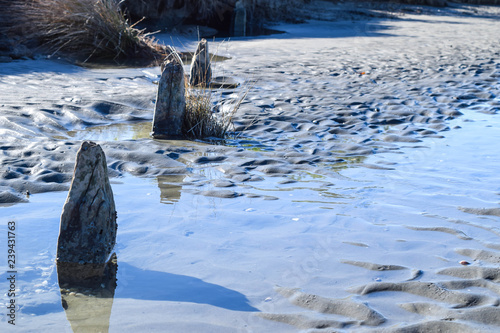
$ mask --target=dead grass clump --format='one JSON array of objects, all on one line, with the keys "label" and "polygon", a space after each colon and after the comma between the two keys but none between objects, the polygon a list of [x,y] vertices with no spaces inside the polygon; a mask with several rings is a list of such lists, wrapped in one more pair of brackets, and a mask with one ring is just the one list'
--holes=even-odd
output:
[{"label": "dead grass clump", "polygon": [[225,120],[223,116],[218,118],[213,112],[214,105],[213,96],[213,92],[209,89],[190,89],[186,86],[186,107],[183,128],[183,132],[187,137],[199,139],[209,137],[224,138],[228,130],[231,123],[230,119]]},{"label": "dead grass clump", "polygon": [[[216,96],[218,91],[207,88],[192,88],[186,87],[186,107],[183,126],[183,132],[189,138],[195,139],[212,138],[225,138],[229,134],[233,124],[233,118],[239,107],[246,96],[246,92],[241,95],[233,104],[222,107],[217,104],[216,100],[221,100]],[[216,108],[218,112],[213,112]]]},{"label": "dead grass clump", "polygon": [[[208,52],[208,43],[203,39],[199,41],[198,46],[193,56],[191,67],[191,78],[197,75],[199,80],[189,80],[186,74],[185,87],[185,98],[186,104],[182,131],[186,137],[193,139],[215,138],[220,139],[224,139],[228,135],[230,130],[233,126],[233,118],[247,94],[248,89],[244,89],[242,94],[237,98],[231,100],[231,104],[227,99],[223,105],[222,98],[223,89],[230,87],[232,88],[240,86],[229,78],[222,76],[215,79],[218,82],[213,82],[212,73],[212,67],[218,51],[222,44],[218,44],[216,52],[212,56]],[[181,62],[180,58],[175,61]],[[205,70],[203,73],[198,72]]]},{"label": "dead grass clump", "polygon": [[155,42],[144,30],[139,30],[129,23],[116,0],[14,0],[9,7],[15,7],[16,19],[16,24],[23,27],[26,32],[26,37],[30,39],[36,39],[52,53],[62,52],[85,62],[89,60],[96,60],[111,59],[118,61],[131,58],[156,60],[164,57],[163,47]]}]

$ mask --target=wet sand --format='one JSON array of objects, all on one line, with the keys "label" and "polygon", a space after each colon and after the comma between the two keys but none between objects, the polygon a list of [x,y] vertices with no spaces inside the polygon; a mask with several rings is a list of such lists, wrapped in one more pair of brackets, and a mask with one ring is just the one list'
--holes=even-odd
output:
[{"label": "wet sand", "polygon": [[96,139],[106,152],[119,218],[117,287],[110,317],[110,332],[141,327],[171,331],[234,332],[324,332],[358,330],[393,332],[446,330],[455,332],[494,331],[498,328],[499,278],[498,203],[497,150],[500,101],[500,60],[498,7],[428,9],[423,14],[338,21],[325,20],[339,14],[333,6],[305,24],[277,26],[286,34],[233,40],[210,46],[231,59],[216,64],[216,75],[228,76],[242,83],[239,89],[218,91],[222,112],[249,91],[234,119],[237,136],[220,143],[151,140],[148,136],[159,69],[84,69],[58,60],[15,61],[0,66],[0,139],[2,217],[19,221],[23,257],[21,325],[28,329],[69,329],[70,316],[63,311],[53,263],[60,214],[73,169],[75,155],[82,139]]}]

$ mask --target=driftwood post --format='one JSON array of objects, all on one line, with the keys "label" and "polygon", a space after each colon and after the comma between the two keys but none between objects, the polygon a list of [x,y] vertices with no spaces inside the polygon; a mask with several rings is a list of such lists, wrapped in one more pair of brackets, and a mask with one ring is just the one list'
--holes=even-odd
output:
[{"label": "driftwood post", "polygon": [[74,332],[107,332],[109,327],[109,320],[116,283],[117,260],[115,253],[111,255],[116,239],[117,225],[116,221],[117,217],[113,195],[108,176],[105,154],[99,145],[93,142],[84,141],[77,154],[72,183],[62,212],[59,237],[57,247],[57,269],[59,285],[61,289],[61,302]]},{"label": "driftwood post", "polygon": [[198,45],[195,53],[192,60],[190,71],[190,86],[200,86],[205,87],[209,86],[211,79],[212,74],[210,61],[210,57],[208,49],[208,44],[206,39],[201,39]]},{"label": "driftwood post", "polygon": [[62,212],[57,251],[57,262],[80,264],[105,264],[108,259],[115,244],[117,228],[115,204],[108,176],[106,160],[104,153],[99,145],[85,140],[77,154],[72,183]]},{"label": "driftwood post", "polygon": [[164,139],[177,138],[182,137],[182,127],[184,116],[186,103],[185,98],[185,82],[183,65],[178,55],[175,53],[168,56],[166,61],[162,66],[162,73],[159,82],[153,122],[153,132],[152,134],[154,138]]}]

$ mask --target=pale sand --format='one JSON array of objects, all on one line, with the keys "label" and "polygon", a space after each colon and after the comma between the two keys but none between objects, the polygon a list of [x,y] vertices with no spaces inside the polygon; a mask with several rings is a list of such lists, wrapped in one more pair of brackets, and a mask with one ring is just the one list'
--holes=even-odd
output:
[{"label": "pale sand", "polygon": [[[452,124],[465,110],[495,115],[500,108],[500,11],[499,7],[427,9],[420,15],[396,15],[393,20],[382,14],[369,20],[320,2],[321,13],[312,5],[306,15],[319,19],[304,24],[277,26],[286,34],[256,38],[236,39],[211,48],[232,59],[217,64],[215,72],[242,82],[242,87],[233,91],[220,91],[223,107],[234,104],[247,88],[248,94],[234,118],[235,128],[241,135],[221,145],[182,141],[155,141],[147,137],[148,125],[142,122],[151,120],[159,68],[141,69],[85,69],[59,61],[43,60],[6,63],[0,66],[0,158],[1,162],[0,201],[6,204],[31,200],[27,194],[66,190],[69,186],[76,152],[85,133],[96,135],[89,127],[118,124],[141,128],[125,140],[113,141],[113,133],[100,142],[107,156],[111,176],[126,183],[129,175],[157,179],[163,200],[174,204],[183,193],[213,198],[242,198],[248,201],[257,198],[282,201],[275,193],[265,194],[269,184],[285,187],[306,179],[322,193],[335,197],[333,187],[346,181],[345,177],[364,178],[358,166],[381,172],[399,172],[404,181],[404,158],[372,158],[392,152],[406,156],[458,130]],[[455,253],[474,262],[476,266],[449,267],[449,263],[421,269],[426,264],[418,259],[420,250],[430,255],[436,249],[432,246],[421,249],[417,243],[408,246],[407,265],[380,253],[365,255],[361,249],[373,247],[370,231],[379,223],[398,218],[397,209],[387,208],[381,221],[366,224],[366,230],[360,230],[359,218],[343,219],[338,231],[351,230],[352,234],[333,247],[337,263],[359,269],[333,281],[327,281],[327,270],[303,279],[304,273],[293,273],[289,279],[274,273],[261,278],[277,286],[273,293],[248,289],[252,303],[226,288],[220,292],[238,300],[233,311],[260,311],[242,327],[242,319],[234,313],[234,320],[200,320],[199,324],[180,321],[170,324],[173,331],[270,331],[284,332],[296,329],[313,332],[371,329],[392,332],[449,331],[457,332],[494,331],[499,326],[500,260],[498,241],[462,231],[465,227],[479,230],[481,219],[462,220],[453,218],[456,213],[428,216],[444,224],[414,225],[413,220],[396,227],[399,231],[385,240],[405,238],[410,230],[448,236],[461,242],[478,242],[478,248],[458,248]],[[471,214],[498,219],[498,208],[464,208],[455,206],[464,215]],[[309,251],[294,253],[303,239],[287,236],[291,244],[290,253],[307,265]],[[380,282],[364,277],[365,271],[399,274]],[[338,201],[345,203],[358,194],[354,179],[347,195],[339,195]],[[132,267],[119,263],[119,268],[139,279],[147,279]],[[253,301],[264,294],[273,296],[272,307]],[[146,325],[122,318],[122,324],[129,330]],[[361,199],[356,206],[336,213],[349,216],[365,203]],[[254,256],[273,256],[257,243]],[[186,318],[184,305],[167,310],[179,312],[179,318]],[[175,283],[181,275],[166,274],[162,279]],[[202,316],[213,318],[220,313],[209,308]],[[238,262],[236,275],[243,276],[244,264]],[[357,21],[330,21],[326,19],[350,18],[351,14]],[[321,244],[320,249],[330,257],[332,249]],[[499,234],[494,227],[482,226],[486,232]],[[193,279],[202,290],[212,287]],[[425,202],[425,196],[416,195],[411,200]],[[337,294],[327,288],[338,282]],[[153,330],[163,326],[155,322],[148,326]],[[232,285],[230,273],[222,282]],[[115,137],[124,137],[120,126]],[[319,176],[336,183],[318,181]],[[428,181],[429,191],[433,191],[433,181]],[[467,206],[470,202],[465,199],[459,206]],[[280,261],[287,261],[285,250]],[[184,47],[194,49],[194,42]]]}]

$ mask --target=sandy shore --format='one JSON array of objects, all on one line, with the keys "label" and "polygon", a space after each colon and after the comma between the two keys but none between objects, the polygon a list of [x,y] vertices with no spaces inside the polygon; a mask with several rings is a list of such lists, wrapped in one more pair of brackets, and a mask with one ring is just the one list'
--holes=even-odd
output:
[{"label": "sandy shore", "polygon": [[[436,191],[431,179],[414,194],[401,190],[419,178],[418,163],[404,164],[448,137],[459,138],[460,121],[471,112],[494,118],[500,109],[500,9],[496,7],[459,7],[436,9],[412,7],[405,13],[370,12],[370,17],[318,1],[305,13],[311,20],[302,24],[277,26],[284,34],[212,42],[211,49],[231,59],[215,64],[215,75],[227,76],[243,84],[239,89],[216,91],[221,110],[232,107],[247,89],[248,93],[234,119],[237,136],[220,143],[152,140],[149,136],[159,68],[117,69],[86,69],[58,60],[13,61],[0,66],[0,203],[13,210],[39,193],[68,190],[76,153],[83,138],[97,140],[106,153],[110,173],[117,187],[138,176],[160,187],[161,201],[189,211],[189,203],[182,203],[182,196],[211,200],[228,199],[220,208],[242,207],[258,199],[268,212],[294,212],[302,219],[310,214],[309,226],[282,227],[275,213],[277,237],[285,236],[276,250],[242,236],[239,240],[264,261],[257,273],[272,290],[261,291],[249,286],[241,297],[226,290],[220,291],[237,305],[225,308],[245,315],[234,314],[233,320],[200,320],[199,324],[177,322],[172,327],[211,332],[293,331],[326,332],[360,329],[389,332],[446,331],[460,332],[493,331],[500,326],[499,243],[475,230],[483,219],[489,219],[483,229],[497,238],[498,206],[474,206],[466,193],[439,219],[436,208],[431,214],[424,211],[433,199],[421,193]],[[418,217],[391,229],[391,235],[381,236],[374,226],[388,225],[413,209],[410,204],[400,213],[406,199],[391,195],[391,187],[415,204],[420,215],[447,223],[421,223]],[[425,261],[419,257],[420,250],[426,256],[442,248],[438,235],[444,234],[459,242],[479,242],[482,246],[445,249],[454,259]],[[326,200],[313,209],[290,205],[283,193],[265,189],[275,186],[308,200],[302,189],[312,189]],[[243,288],[230,277],[248,279],[242,272],[252,270],[234,257],[224,257],[234,268],[215,268],[229,273],[216,283],[239,290]],[[426,247],[416,241],[395,245],[399,232],[434,233]],[[285,278],[285,262],[309,263],[321,263],[310,272],[293,273],[294,278]],[[119,257],[128,276],[146,279],[129,264],[143,260],[124,251]],[[140,226],[127,227],[135,213],[125,213],[124,243],[136,241],[126,236]],[[216,258],[219,250],[205,254],[201,244],[188,255]],[[370,197],[366,178],[375,177],[373,191],[384,188],[379,197]],[[336,258],[334,267],[352,267],[338,270],[328,269],[324,256]],[[244,225],[252,219],[234,214],[226,217]],[[217,242],[218,233],[206,231],[210,247]],[[150,267],[172,267],[164,256]],[[273,243],[267,230],[259,230],[254,234]],[[204,309],[203,318],[219,316],[218,310]],[[452,220],[456,214],[474,216],[462,223]],[[481,198],[490,203],[499,199],[492,194],[497,188]],[[456,256],[472,261],[474,265],[459,266]],[[326,231],[332,236],[315,245],[315,239]],[[200,278],[209,279],[215,273],[207,267]],[[422,179],[432,172],[432,159],[422,159],[430,164]],[[175,283],[181,275],[159,276]],[[129,302],[121,304],[125,314],[133,310]],[[165,307],[182,313],[182,319],[190,309]],[[177,274],[198,276],[188,268]],[[141,235],[138,239],[155,242],[155,237]],[[213,287],[189,280],[203,290]],[[472,170],[463,177],[483,177]],[[337,210],[330,199],[346,207]],[[474,226],[470,234],[459,226]],[[64,191],[53,194],[64,201]],[[124,317],[128,329],[136,327]],[[183,47],[194,49],[194,40]],[[371,255],[363,251],[370,247],[375,249]],[[376,207],[363,212],[364,205]],[[382,238],[375,243],[372,233]],[[259,312],[249,319],[248,312]],[[132,190],[134,185],[120,191]]]}]

